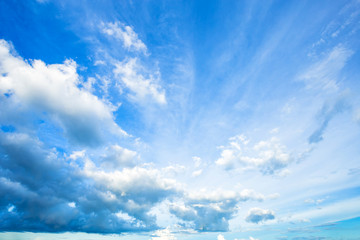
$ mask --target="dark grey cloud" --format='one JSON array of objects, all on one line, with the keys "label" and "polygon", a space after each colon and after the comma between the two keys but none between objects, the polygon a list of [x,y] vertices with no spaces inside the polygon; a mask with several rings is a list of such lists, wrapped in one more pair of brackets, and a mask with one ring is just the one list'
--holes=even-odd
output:
[{"label": "dark grey cloud", "polygon": [[[5,132],[0,132],[0,196],[0,218],[0,231],[62,232],[67,231],[75,231],[105,233],[117,233],[129,231],[145,231],[157,229],[156,218],[149,213],[152,207],[166,198],[176,193],[175,188],[169,183],[162,179],[156,170],[137,167],[120,171],[105,172],[96,166],[89,167],[90,163],[84,163],[83,166],[75,164],[71,159],[61,158],[55,150],[46,148],[40,141],[25,134]],[[109,184],[113,180],[113,185]]]},{"label": "dark grey cloud", "polygon": [[248,222],[256,223],[263,222],[269,220],[275,219],[275,215],[273,211],[269,210],[266,210],[258,208],[253,208],[249,210],[248,214],[245,219]]}]

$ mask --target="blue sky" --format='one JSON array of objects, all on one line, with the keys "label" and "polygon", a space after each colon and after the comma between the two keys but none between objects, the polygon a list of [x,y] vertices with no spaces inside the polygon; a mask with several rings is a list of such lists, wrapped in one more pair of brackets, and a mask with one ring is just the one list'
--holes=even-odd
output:
[{"label": "blue sky", "polygon": [[37,0],[19,1],[7,0],[0,3],[0,238],[8,240],[73,239],[104,239],[189,240],[196,239],[233,240],[295,239],[359,239],[360,219],[360,1],[73,1]]}]

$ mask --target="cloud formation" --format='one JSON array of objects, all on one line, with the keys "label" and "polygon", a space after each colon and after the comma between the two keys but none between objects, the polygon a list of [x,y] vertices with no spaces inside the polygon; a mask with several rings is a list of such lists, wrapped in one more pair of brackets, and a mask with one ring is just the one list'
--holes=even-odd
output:
[{"label": "cloud formation", "polygon": [[261,141],[251,146],[249,145],[250,141],[243,135],[237,135],[229,139],[229,145],[220,147],[222,149],[221,153],[221,157],[217,159],[215,163],[220,166],[227,170],[230,170],[235,168],[241,166],[249,168],[256,168],[260,170],[263,174],[274,174],[285,168],[289,164],[291,160],[290,154],[286,152],[286,147],[280,143],[278,139],[274,137],[268,140]]},{"label": "cloud formation", "polygon": [[346,48],[341,45],[338,45],[331,50],[325,57],[313,65],[308,69],[301,75],[300,74],[299,79],[305,83],[307,89],[321,90],[332,91],[336,91],[339,89],[338,82],[338,77],[341,71],[350,57],[352,56],[353,52]]},{"label": "cloud formation", "polygon": [[131,27],[124,24],[118,21],[117,22],[111,23],[103,23],[101,24],[102,32],[107,35],[111,36],[119,40],[123,43],[124,48],[131,51],[135,51],[142,52],[146,54],[147,50],[147,48],[145,44],[139,39],[137,34]]},{"label": "cloud formation", "polygon": [[271,210],[266,210],[258,208],[253,208],[251,209],[250,209],[245,219],[248,222],[250,222],[258,224],[259,222],[263,222],[269,220],[275,219],[275,215],[273,211]]},{"label": "cloud formation", "polygon": [[85,155],[75,158],[73,154],[67,159],[61,158],[55,149],[46,149],[40,141],[25,134],[0,132],[0,194],[4,197],[0,200],[1,216],[0,230],[7,231],[58,232],[67,231],[75,231],[105,233],[117,233],[127,231],[152,230],[157,228],[155,216],[148,214],[152,207],[171,195],[177,192],[173,181],[163,178],[158,170],[149,168],[136,167],[107,171],[101,169]]},{"label": "cloud formation", "polygon": [[148,100],[153,101],[159,104],[166,104],[165,92],[159,84],[159,73],[146,75],[142,72],[143,68],[138,62],[138,58],[130,58],[120,62],[116,63],[114,71],[115,76],[119,79],[121,85],[130,90],[130,92],[128,95],[129,99],[137,102],[144,103],[148,103]]},{"label": "cloud formation", "polygon": [[221,190],[210,192],[205,191],[205,190],[193,193],[189,193],[184,197],[185,201],[175,202],[170,206],[170,212],[178,218],[186,222],[190,223],[191,226],[198,231],[228,231],[229,227],[228,221],[236,215],[239,203],[250,200],[257,201],[261,201],[264,199],[263,195],[251,190],[246,189],[239,193],[234,191],[227,191]]},{"label": "cloud formation", "polygon": [[62,128],[67,139],[72,143],[90,146],[94,146],[102,143],[104,139],[104,134],[114,134],[118,136],[128,135],[114,121],[113,112],[115,109],[111,106],[105,103],[97,97],[86,90],[78,87],[80,83],[79,77],[76,71],[76,63],[71,60],[67,60],[62,64],[57,64],[47,65],[40,60],[26,61],[17,56],[9,43],[0,39],[0,100],[5,107],[0,114],[0,119],[3,124],[16,124],[16,127],[21,128],[26,120],[31,121],[35,115],[42,119],[50,119],[51,123],[54,123]]}]

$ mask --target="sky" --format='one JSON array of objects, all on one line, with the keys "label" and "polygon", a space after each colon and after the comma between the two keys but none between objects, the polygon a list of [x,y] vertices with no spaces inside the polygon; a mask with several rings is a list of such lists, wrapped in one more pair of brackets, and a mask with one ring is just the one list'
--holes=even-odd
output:
[{"label": "sky", "polygon": [[37,0],[0,0],[0,239],[7,240],[96,240],[248,240],[287,239],[291,240],[360,239],[360,1],[335,0],[331,1],[257,0],[230,1],[200,0],[195,1]]}]

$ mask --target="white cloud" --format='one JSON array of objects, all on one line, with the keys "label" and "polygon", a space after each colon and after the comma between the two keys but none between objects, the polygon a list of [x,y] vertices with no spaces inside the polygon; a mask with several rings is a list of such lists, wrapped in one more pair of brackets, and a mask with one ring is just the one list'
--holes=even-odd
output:
[{"label": "white cloud", "polygon": [[57,64],[47,65],[40,60],[26,61],[18,57],[11,53],[12,49],[10,45],[4,40],[0,40],[0,94],[9,94],[9,97],[4,99],[6,106],[12,106],[15,110],[7,109],[5,113],[0,114],[0,118],[7,118],[1,114],[21,115],[20,110],[28,109],[32,114],[36,113],[41,114],[45,113],[51,118],[53,122],[57,123],[63,128],[66,135],[71,142],[88,145],[93,145],[101,143],[104,136],[104,132],[120,135],[127,135],[114,121],[112,112],[114,108],[106,104],[97,97],[86,90],[78,87],[80,82],[79,77],[76,71],[76,63],[71,60],[67,60],[62,64]]},{"label": "white cloud", "polygon": [[299,80],[303,81],[306,85],[306,88],[311,89],[319,90],[336,91],[338,90],[338,81],[337,79],[340,72],[346,63],[348,59],[352,56],[353,52],[340,45],[338,45],[332,49],[332,51],[328,53],[325,57],[313,65],[308,69],[301,75],[299,76]]},{"label": "white cloud", "polygon": [[68,157],[72,160],[77,160],[75,159],[83,158],[85,155],[86,150],[83,150],[79,151],[73,151],[71,155]]},{"label": "white cloud", "polygon": [[202,190],[191,192],[187,192],[179,202],[173,202],[170,206],[170,212],[178,218],[193,225],[195,230],[202,231],[228,231],[229,225],[228,221],[233,218],[238,211],[239,207],[239,203],[251,200],[262,201],[263,199],[263,195],[255,192],[256,191],[246,189],[241,192],[233,191],[228,191],[220,189],[213,191],[208,191],[205,189],[200,189]]},{"label": "white cloud", "polygon": [[154,234],[154,236],[149,240],[177,240],[177,239],[171,232],[168,228],[161,230],[157,230]]},{"label": "white cloud", "polygon": [[220,234],[217,236],[217,240],[225,240],[225,237],[221,234]]},{"label": "white cloud", "polygon": [[201,175],[203,171],[202,169],[198,169],[200,170],[193,171],[192,174],[193,177],[197,177]]},{"label": "white cloud", "polygon": [[115,76],[119,77],[120,83],[132,92],[128,96],[130,99],[137,102],[148,103],[147,101],[150,100],[154,101],[159,104],[166,104],[165,92],[159,84],[159,72],[155,75],[149,74],[147,78],[141,73],[142,67],[138,62],[137,58],[132,58],[116,63],[114,71]]},{"label": "white cloud", "polygon": [[68,205],[69,207],[74,208],[76,207],[76,203],[74,202],[69,202]]},{"label": "white cloud", "polygon": [[258,168],[262,173],[267,174],[272,174],[281,172],[282,169],[289,164],[291,159],[289,154],[286,151],[286,147],[280,143],[278,139],[274,137],[270,139],[265,141],[261,141],[257,143],[252,146],[249,146],[249,141],[246,137],[242,135],[238,135],[229,139],[229,145],[225,147],[223,146],[220,148],[222,149],[221,156],[215,163],[220,166],[224,167],[227,171],[235,168],[240,165],[247,167]]},{"label": "white cloud", "polygon": [[105,169],[110,169],[112,170],[124,167],[130,167],[135,166],[135,160],[139,158],[136,152],[122,147],[118,145],[113,145],[111,146],[106,148],[106,152],[105,153],[102,157],[101,163],[101,167]]},{"label": "white cloud", "polygon": [[102,32],[110,36],[112,36],[119,40],[123,43],[123,46],[127,49],[131,51],[138,51],[142,52],[146,54],[147,50],[147,48],[145,44],[139,39],[137,34],[130,26],[126,26],[126,25],[120,22],[115,22],[113,23],[103,23],[101,24]]},{"label": "white cloud", "polygon": [[[116,169],[107,172],[100,168],[97,168],[91,160],[87,159],[85,162],[84,168],[82,172],[83,175],[95,181],[96,185],[110,192],[106,195],[109,199],[120,200],[120,198],[131,200],[134,207],[136,208],[141,207],[145,211],[149,211],[153,204],[159,202],[170,194],[175,193],[177,188],[177,184],[175,180],[164,178],[159,170],[155,169],[150,169],[141,167],[127,168],[122,169],[121,171]],[[131,203],[127,205],[131,207]]]}]

